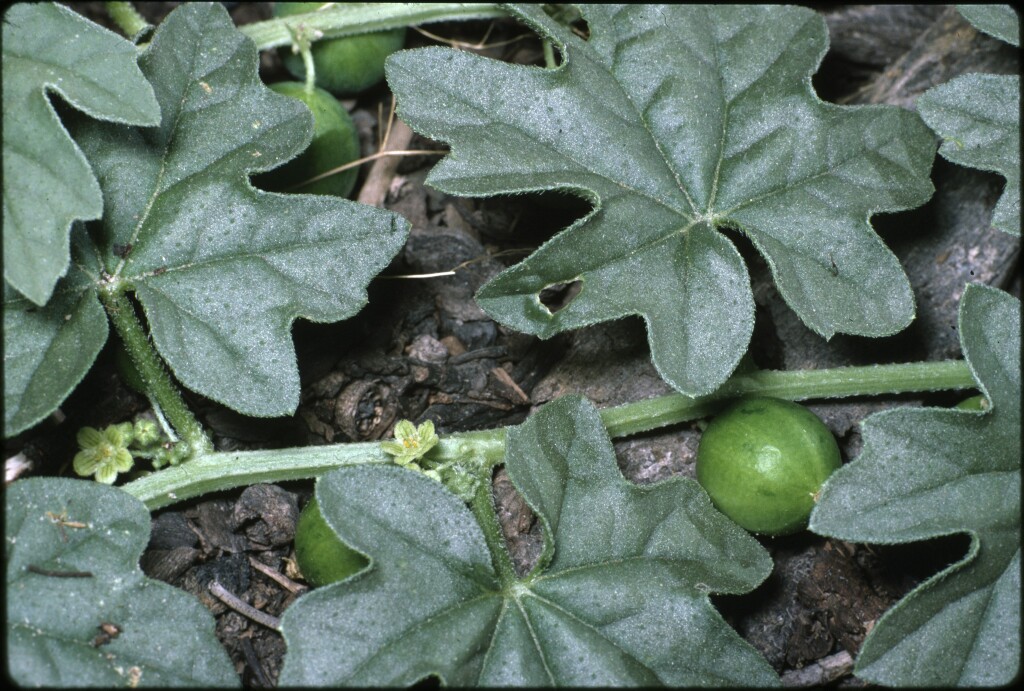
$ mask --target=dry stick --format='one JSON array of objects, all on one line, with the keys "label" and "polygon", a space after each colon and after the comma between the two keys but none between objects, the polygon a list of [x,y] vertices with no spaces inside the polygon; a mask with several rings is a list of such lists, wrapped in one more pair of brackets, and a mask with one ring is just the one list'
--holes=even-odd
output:
[{"label": "dry stick", "polygon": [[463,262],[449,270],[440,272],[419,274],[405,274],[379,275],[378,279],[423,279],[457,275],[457,271],[470,265],[491,259],[512,254],[527,253],[534,251],[536,247],[529,249],[510,249],[492,253],[485,253],[472,259]]},{"label": "dry stick", "polygon": [[851,654],[844,650],[832,655],[818,660],[812,664],[798,670],[788,671],[782,675],[781,682],[784,687],[820,686],[828,683],[851,672],[854,664]]},{"label": "dry stick", "polygon": [[273,580],[292,593],[297,593],[304,592],[308,588],[293,581],[283,574],[275,570],[271,567],[261,562],[252,556],[249,556],[250,563],[253,567]]},{"label": "dry stick", "polygon": [[280,619],[256,609],[236,596],[221,585],[218,581],[214,580],[209,585],[210,592],[227,606],[252,620],[276,631],[280,631]]},{"label": "dry stick", "polygon": [[454,48],[469,50],[483,50],[489,48],[501,47],[515,43],[535,36],[535,34],[529,33],[524,33],[516,36],[510,39],[488,43],[487,41],[494,27],[494,23],[492,21],[483,37],[478,43],[472,43],[446,38],[429,32],[421,27],[411,27],[416,31],[422,35],[436,41],[444,43]]},{"label": "dry stick", "polygon": [[[366,180],[357,198],[357,202],[377,207],[382,207],[392,181],[395,177],[400,157],[386,155],[377,159],[370,169]],[[414,132],[403,122],[396,118],[384,143],[384,151],[407,150]]]},{"label": "dry stick", "polygon": [[444,155],[449,152],[442,150],[418,149],[410,150],[401,149],[395,150],[380,151],[365,157],[351,161],[341,166],[333,168],[285,189],[286,193],[298,190],[305,186],[352,168],[358,167],[364,163],[377,160],[383,157],[397,157],[415,155]]}]

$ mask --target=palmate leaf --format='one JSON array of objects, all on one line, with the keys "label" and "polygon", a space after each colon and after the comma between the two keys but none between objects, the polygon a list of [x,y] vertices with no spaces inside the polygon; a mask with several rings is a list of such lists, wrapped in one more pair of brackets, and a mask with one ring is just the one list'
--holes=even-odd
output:
[{"label": "palmate leaf", "polygon": [[[775,6],[601,5],[582,8],[591,32],[586,41],[549,19],[538,6],[514,7],[511,11],[558,47],[564,64],[552,70],[507,64],[444,48],[403,51],[388,58],[387,75],[403,119],[422,134],[451,143],[452,153],[431,172],[427,182],[450,193],[473,196],[563,188],[592,200],[595,210],[482,288],[476,300],[495,320],[544,338],[567,329],[638,313],[646,321],[654,364],[669,383],[686,394],[707,394],[728,377],[747,347],[753,324],[753,303],[748,275],[739,253],[720,229],[740,229],[768,261],[781,294],[808,326],[827,338],[838,332],[877,336],[891,334],[906,326],[915,314],[910,286],[897,261],[868,224],[871,213],[911,208],[926,201],[933,190],[928,178],[936,147],[917,115],[888,106],[838,107],[818,100],[809,79],[828,47],[824,21],[809,9]],[[581,281],[580,293],[553,315],[538,298],[546,286]]]},{"label": "palmate leaf", "polygon": [[[257,78],[257,52],[251,41],[236,30],[221,4],[188,4],[173,11],[159,28],[139,64],[155,90],[163,114],[159,128],[134,128],[80,119],[70,128],[97,174],[104,194],[103,218],[73,239],[73,258],[78,274],[58,284],[55,299],[71,304],[94,303],[98,290],[131,289],[146,315],[155,346],[183,385],[248,415],[267,416],[288,414],[298,405],[299,379],[289,325],[299,316],[315,321],[335,321],[355,314],[366,301],[365,286],[403,245],[408,223],[395,214],[331,196],[269,194],[252,188],[247,175],[276,167],[301,152],[311,138],[312,116],[302,102],[270,92]],[[17,421],[5,418],[6,434],[21,430],[52,409],[84,374],[84,369],[40,390],[41,375],[34,371],[16,371],[14,381],[31,383],[35,389],[5,382],[5,399],[19,400],[34,413]],[[37,321],[53,316],[46,332],[50,340],[93,342],[107,327],[98,309],[89,309],[90,318],[64,322],[49,310],[35,315]],[[29,331],[5,334],[5,354],[46,347]],[[23,306],[5,302],[5,320],[26,318],[6,314]]]},{"label": "palmate leaf", "polygon": [[[992,225],[1007,233],[1020,235],[1020,76],[981,74],[967,74],[930,89],[918,99],[916,106],[923,119],[944,141],[938,152],[946,159],[964,166],[995,172],[1006,178],[1006,186],[994,209]],[[1001,5],[959,6],[962,14],[976,27],[1014,45],[1019,45],[1019,18],[1011,6]]]},{"label": "palmate leaf", "polygon": [[3,16],[3,243],[5,280],[39,306],[48,302],[58,278],[66,274],[69,264],[69,228],[75,219],[98,219],[102,210],[101,191],[87,161],[63,127],[46,94],[55,92],[77,109],[96,119],[139,125],[156,125],[160,119],[159,108],[152,90],[136,64],[137,51],[134,44],[62,6],[50,3],[15,3]]},{"label": "palmate leaf", "polygon": [[[35,424],[55,410],[87,373],[107,339],[108,327],[103,309],[92,292],[90,277],[77,266],[72,266],[64,281],[65,285],[46,306],[40,308],[5,283],[3,312],[4,376],[4,434],[10,436]],[[81,236],[85,231],[78,226],[75,236]],[[93,265],[92,274],[98,273]]]},{"label": "palmate leaf", "polygon": [[[143,504],[123,491],[90,481],[55,478],[31,478],[14,483],[5,493],[6,633],[6,668],[12,679],[21,687],[158,687],[179,686],[206,687],[239,686],[234,666],[215,635],[213,618],[198,600],[183,591],[144,576],[137,563],[149,538],[150,516]],[[100,626],[106,622],[120,630],[104,642]],[[51,575],[71,572],[90,575],[75,578]]]},{"label": "palmate leaf", "polygon": [[1020,301],[996,289],[970,285],[961,300],[959,327],[964,354],[991,408],[983,413],[951,409],[906,408],[878,413],[863,422],[864,448],[859,457],[835,473],[826,483],[810,521],[811,531],[852,541],[893,544],[965,532],[972,538],[967,556],[916,588],[877,622],[862,647],[854,672],[868,681],[891,686],[995,686],[1009,683],[1019,673],[1020,645],[1021,408]]},{"label": "palmate leaf", "polygon": [[756,587],[771,571],[771,559],[751,537],[712,508],[706,493],[692,480],[678,479],[643,488],[621,477],[608,436],[593,405],[580,397],[566,397],[544,407],[519,427],[508,430],[505,464],[515,484],[543,521],[546,548],[536,568],[523,579],[497,577],[482,534],[469,509],[439,484],[417,473],[391,466],[338,469],[320,478],[316,498],[326,520],[347,543],[371,557],[371,567],[350,579],[306,594],[286,611],[281,624],[288,648],[281,685],[401,685],[435,674],[450,686],[772,685],[779,682],[770,666],[723,621],[708,601],[708,592],[742,593]]}]

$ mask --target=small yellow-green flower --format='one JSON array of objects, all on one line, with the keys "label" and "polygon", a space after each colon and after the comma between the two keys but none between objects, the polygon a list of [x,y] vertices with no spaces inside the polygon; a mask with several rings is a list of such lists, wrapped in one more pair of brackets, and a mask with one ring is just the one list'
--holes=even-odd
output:
[{"label": "small yellow-green flower", "polygon": [[95,475],[97,482],[112,484],[119,473],[127,472],[133,465],[133,457],[126,447],[131,443],[133,436],[132,425],[126,424],[112,425],[101,431],[91,427],[84,427],[78,432],[77,441],[81,450],[74,456],[73,467],[77,475],[84,476]]},{"label": "small yellow-green flower", "polygon": [[138,447],[144,447],[151,446],[160,441],[161,435],[159,427],[155,421],[143,418],[136,421],[133,427],[135,442]]},{"label": "small yellow-green flower", "polygon": [[411,422],[407,420],[401,420],[395,426],[395,441],[386,441],[381,443],[382,450],[391,455],[395,456],[395,463],[404,466],[409,466],[422,457],[438,443],[439,438],[435,433],[433,422],[428,420],[417,427]]}]

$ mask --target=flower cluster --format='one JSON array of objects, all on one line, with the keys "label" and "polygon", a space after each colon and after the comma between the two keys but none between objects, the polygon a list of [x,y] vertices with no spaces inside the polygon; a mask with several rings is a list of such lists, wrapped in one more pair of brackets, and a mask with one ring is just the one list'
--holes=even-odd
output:
[{"label": "flower cluster", "polygon": [[85,477],[92,475],[101,483],[113,484],[119,474],[128,472],[134,466],[135,458],[149,458],[156,469],[169,465],[177,465],[187,452],[183,444],[174,444],[166,439],[155,421],[145,418],[141,418],[133,423],[120,423],[111,425],[101,430],[91,427],[84,427],[78,431],[77,440],[80,450],[73,459],[73,469],[79,475]]},{"label": "flower cluster", "polygon": [[396,464],[406,468],[423,474],[441,483],[448,489],[467,502],[472,499],[479,484],[479,464],[461,458],[443,462],[426,457],[428,453],[440,442],[432,421],[426,421],[418,426],[407,420],[401,420],[394,426],[395,440],[381,442],[381,450],[393,456]]}]

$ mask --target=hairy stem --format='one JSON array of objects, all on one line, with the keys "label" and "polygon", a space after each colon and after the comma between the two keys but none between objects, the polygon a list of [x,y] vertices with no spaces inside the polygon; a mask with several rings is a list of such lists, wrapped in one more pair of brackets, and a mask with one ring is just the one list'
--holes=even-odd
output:
[{"label": "hairy stem", "polygon": [[176,386],[153,347],[137,316],[133,305],[122,291],[115,288],[99,291],[101,299],[107,312],[144,384],[147,392],[159,405],[161,411],[183,442],[187,443],[193,456],[210,452],[213,448],[202,427],[185,404]]},{"label": "hairy stem", "polygon": [[148,23],[135,9],[131,2],[119,2],[111,1],[106,3],[106,9],[111,18],[128,38],[133,39],[144,30],[150,27]]},{"label": "hairy stem", "polygon": [[[123,489],[142,501],[151,510],[208,493],[264,482],[271,483],[317,477],[334,468],[355,465],[392,463],[393,457],[383,452],[379,442],[361,442],[289,449],[207,453],[177,466],[158,471],[124,485]],[[431,458],[441,462],[461,458],[470,453],[482,453],[491,467],[501,461],[504,448],[504,429],[448,435],[431,451]]]},{"label": "hairy stem", "polygon": [[[602,410],[600,415],[611,437],[621,437],[708,416],[731,399],[743,395],[759,395],[798,400],[974,388],[975,384],[965,361],[948,361],[787,372],[759,371],[733,377],[712,395],[696,398],[675,394],[649,399]],[[207,493],[257,483],[313,478],[340,466],[393,462],[381,449],[379,441],[278,450],[206,453],[181,465],[162,470],[127,484],[123,488],[144,502],[150,510]],[[491,468],[504,460],[505,431],[500,429],[445,435],[428,456],[438,464],[475,455],[482,457],[481,476],[490,503]],[[483,512],[481,499],[474,499],[474,513]],[[493,516],[493,507],[488,503],[487,510]],[[121,295],[128,308],[132,305]]]},{"label": "hairy stem", "polygon": [[733,376],[711,395],[699,397],[671,394],[601,410],[602,419],[611,437],[623,437],[677,423],[700,418],[713,414],[729,400],[746,395],[759,395],[797,401],[820,398],[835,398],[973,388],[976,384],[965,361],[943,361],[899,364],[843,367],[817,370],[780,371],[764,370]]},{"label": "hairy stem", "polygon": [[306,28],[320,31],[325,39],[440,21],[498,18],[508,15],[493,3],[381,3],[319,11],[253,23],[240,27],[240,31],[250,37],[261,51],[292,44],[292,37],[289,28],[301,24]]}]

